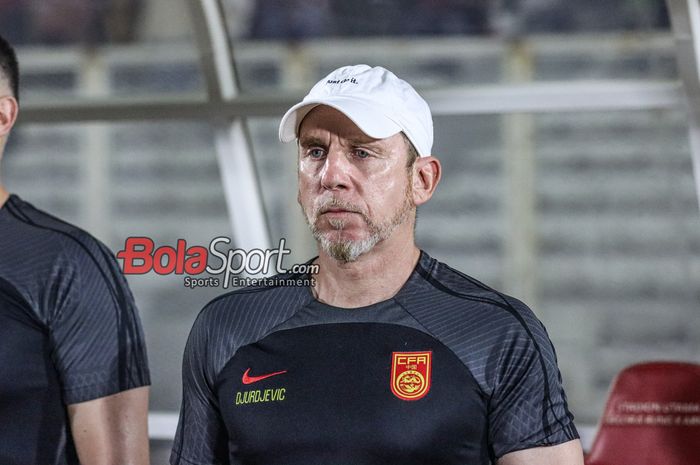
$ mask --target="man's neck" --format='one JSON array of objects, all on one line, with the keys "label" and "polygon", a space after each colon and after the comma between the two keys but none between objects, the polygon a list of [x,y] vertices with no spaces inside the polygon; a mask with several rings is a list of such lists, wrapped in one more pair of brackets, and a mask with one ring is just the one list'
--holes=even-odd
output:
[{"label": "man's neck", "polygon": [[393,297],[407,281],[415,267],[420,255],[419,249],[415,246],[411,232],[407,238],[394,237],[382,242],[369,252],[359,257],[356,261],[347,263],[339,262],[321,251],[316,262],[319,266],[319,273],[315,275],[316,283],[313,289],[316,298],[321,302],[338,307],[353,308],[370,305]]},{"label": "man's neck", "polygon": [[0,184],[0,208],[2,208],[8,199],[10,195],[8,191]]}]

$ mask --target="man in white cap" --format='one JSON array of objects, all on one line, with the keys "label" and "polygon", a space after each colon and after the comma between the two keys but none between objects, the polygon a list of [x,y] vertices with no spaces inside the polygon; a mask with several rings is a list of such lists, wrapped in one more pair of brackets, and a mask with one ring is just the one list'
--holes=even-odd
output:
[{"label": "man in white cap", "polygon": [[563,391],[554,350],[541,323],[524,304],[444,265],[417,248],[413,237],[417,206],[429,201],[439,181],[442,166],[431,154],[433,133],[430,108],[412,87],[385,69],[362,65],[339,68],[315,85],[303,101],[290,109],[280,122],[280,139],[299,142],[299,202],[319,246],[318,271],[312,288],[272,286],[248,288],[222,296],[208,304],[195,322],[186,348],[183,369],[183,401],[180,419],[171,464],[362,465],[397,464],[444,465],[582,465],[581,445]]}]

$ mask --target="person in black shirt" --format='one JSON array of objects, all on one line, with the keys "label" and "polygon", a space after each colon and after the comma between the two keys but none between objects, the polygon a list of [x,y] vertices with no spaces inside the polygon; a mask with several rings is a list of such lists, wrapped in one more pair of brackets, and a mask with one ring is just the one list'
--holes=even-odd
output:
[{"label": "person in black shirt", "polygon": [[[0,465],[73,465],[82,464],[145,465],[149,462],[147,424],[149,372],[143,335],[133,298],[115,260],[108,248],[84,231],[35,208],[0,185]],[[14,49],[0,36],[0,158],[19,111],[18,96],[19,71]]]},{"label": "person in black shirt", "polygon": [[441,163],[431,155],[433,132],[429,107],[411,86],[383,68],[360,65],[339,68],[315,85],[305,99],[287,112],[280,125],[281,141],[298,140],[299,204],[318,244],[317,273],[279,278],[315,278],[310,287],[248,287],[210,301],[197,318],[187,343],[183,365],[183,399],[171,465],[235,464],[240,465],[542,465],[583,465],[581,446],[564,393],[553,347],[543,326],[527,306],[438,261],[414,245],[416,207],[429,201],[440,179]]}]

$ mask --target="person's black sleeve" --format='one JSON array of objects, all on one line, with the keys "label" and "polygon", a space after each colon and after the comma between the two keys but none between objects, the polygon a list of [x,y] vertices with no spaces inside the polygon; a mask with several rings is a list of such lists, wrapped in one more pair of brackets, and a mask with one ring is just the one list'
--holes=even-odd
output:
[{"label": "person's black sleeve", "polygon": [[490,376],[494,380],[494,389],[489,404],[490,443],[494,457],[500,457],[510,452],[536,447],[556,445],[579,437],[573,422],[573,417],[569,412],[554,349],[544,327],[528,307],[514,299],[508,299],[508,306],[514,318],[497,353],[492,355],[492,366]]},{"label": "person's black sleeve", "polygon": [[221,417],[217,398],[214,391],[215,379],[213,364],[215,356],[210,352],[218,349],[210,343],[209,328],[217,323],[206,307],[198,317],[190,333],[186,346],[183,361],[183,396],[179,420],[170,460],[171,465],[200,465],[229,464],[226,428]]},{"label": "person's black sleeve", "polygon": [[64,402],[70,404],[91,400],[149,384],[150,380],[144,338],[133,296],[110,251],[104,246],[86,234],[78,240],[67,240],[52,269],[51,278],[43,293],[43,304],[48,308],[51,355],[57,368],[62,386]]}]

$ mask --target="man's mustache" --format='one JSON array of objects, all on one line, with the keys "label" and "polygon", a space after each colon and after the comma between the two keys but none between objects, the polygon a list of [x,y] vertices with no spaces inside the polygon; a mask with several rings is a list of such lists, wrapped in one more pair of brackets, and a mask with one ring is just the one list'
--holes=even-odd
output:
[{"label": "man's mustache", "polygon": [[316,216],[320,215],[334,209],[340,209],[348,212],[357,213],[364,217],[365,215],[360,206],[358,206],[349,202],[346,202],[340,199],[334,198],[330,198],[323,201],[316,209]]}]

